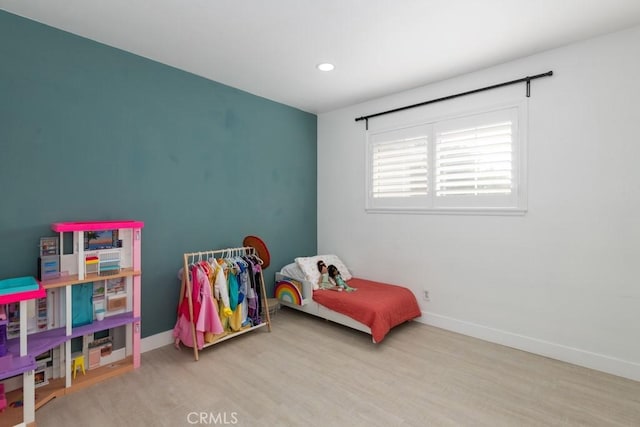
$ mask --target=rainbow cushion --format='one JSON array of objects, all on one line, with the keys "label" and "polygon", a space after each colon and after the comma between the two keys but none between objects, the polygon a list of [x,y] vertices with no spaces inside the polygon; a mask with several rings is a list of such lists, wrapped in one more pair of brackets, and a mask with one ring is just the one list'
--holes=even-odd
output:
[{"label": "rainbow cushion", "polygon": [[282,280],[277,282],[275,288],[275,295],[278,300],[290,303],[297,305],[302,305],[302,296],[300,290],[292,283],[286,280]]}]

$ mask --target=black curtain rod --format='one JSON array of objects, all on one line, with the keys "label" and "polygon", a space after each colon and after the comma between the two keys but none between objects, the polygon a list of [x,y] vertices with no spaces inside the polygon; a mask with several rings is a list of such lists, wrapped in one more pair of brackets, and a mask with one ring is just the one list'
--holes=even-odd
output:
[{"label": "black curtain rod", "polygon": [[526,96],[530,98],[530,81],[536,79],[544,77],[548,77],[553,75],[553,71],[548,71],[548,72],[531,76],[529,76],[514,80],[493,85],[456,94],[431,100],[415,104],[381,112],[356,118],[355,121],[366,120],[366,127],[368,130],[368,119],[379,116],[397,112],[438,102],[472,94],[497,88],[510,85],[526,82]]}]

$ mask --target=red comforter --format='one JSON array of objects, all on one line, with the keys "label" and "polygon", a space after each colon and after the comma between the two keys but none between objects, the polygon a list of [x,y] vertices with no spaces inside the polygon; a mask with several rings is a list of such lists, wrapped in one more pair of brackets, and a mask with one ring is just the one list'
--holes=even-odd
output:
[{"label": "red comforter", "polygon": [[375,342],[381,342],[389,331],[395,326],[422,315],[414,295],[409,289],[399,286],[387,284],[357,278],[353,278],[348,281],[348,285],[358,289],[353,292],[340,292],[328,290],[317,290],[313,292],[313,300],[330,309],[350,317],[370,327]]}]

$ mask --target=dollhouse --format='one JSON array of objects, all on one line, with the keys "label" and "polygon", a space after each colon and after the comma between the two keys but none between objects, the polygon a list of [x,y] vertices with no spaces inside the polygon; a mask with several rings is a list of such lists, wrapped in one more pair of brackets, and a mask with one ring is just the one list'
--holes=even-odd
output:
[{"label": "dollhouse", "polygon": [[[53,223],[52,230],[60,235],[55,241],[46,237],[46,245],[41,244],[39,271],[43,279],[25,278],[0,280],[0,306],[5,313],[4,320],[0,310],[0,333],[6,328],[6,336],[0,339],[0,354],[4,348],[6,354],[0,357],[0,383],[4,388],[8,407],[0,415],[0,425],[30,424],[35,422],[35,410],[52,399],[139,367],[140,361],[141,237],[142,221],[118,221]],[[65,251],[65,244],[70,241],[72,247]],[[12,403],[19,403],[18,408],[12,408]],[[44,268],[44,262],[53,267]]]}]

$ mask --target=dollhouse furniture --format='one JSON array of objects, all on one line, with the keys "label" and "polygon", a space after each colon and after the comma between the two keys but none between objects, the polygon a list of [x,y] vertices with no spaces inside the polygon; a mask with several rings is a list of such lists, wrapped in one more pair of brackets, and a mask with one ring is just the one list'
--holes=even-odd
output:
[{"label": "dollhouse furniture", "polygon": [[[1,280],[12,293],[3,295],[0,288],[0,305],[20,302],[19,315],[19,337],[9,338],[6,343],[8,362],[0,356],[0,381],[7,382],[22,373],[24,404],[21,417],[7,413],[19,411],[11,407],[0,416],[0,425],[30,424],[35,422],[35,410],[52,399],[140,367],[141,255],[141,230],[144,225],[142,221],[118,221],[53,223],[51,229],[58,233],[60,274],[57,278],[38,282],[34,278],[20,282],[13,279]],[[118,245],[85,249],[86,237],[105,230],[111,230],[118,235]],[[38,314],[38,327],[27,334],[27,299],[37,299],[36,307],[44,306],[46,310],[45,321],[42,325]],[[108,343],[97,349],[109,348],[109,352],[103,351],[98,359],[90,357],[91,343],[98,337]],[[53,354],[48,363],[50,373],[45,373],[35,360],[47,351]],[[65,233],[72,233],[73,241],[71,251],[64,251]],[[103,303],[110,298],[118,302],[116,309],[110,310]],[[79,342],[82,347],[79,354],[72,357],[72,346],[77,346]],[[75,293],[80,296],[81,306],[76,305]],[[81,369],[85,375],[76,378],[76,372]],[[75,288],[86,288],[86,292],[74,292]],[[35,396],[35,383],[39,384],[37,400]],[[90,370],[86,371],[85,356],[89,362]]]},{"label": "dollhouse furniture", "polygon": [[74,357],[73,356],[72,362],[72,366],[71,370],[73,371],[73,379],[77,378],[76,377],[77,370],[81,370],[84,376],[86,374],[85,369],[84,358],[85,360],[84,355],[81,354]]},{"label": "dollhouse furniture", "polygon": [[58,245],[57,238],[44,237],[40,239],[40,254],[38,266],[38,280],[47,280],[56,278],[60,276]]}]

